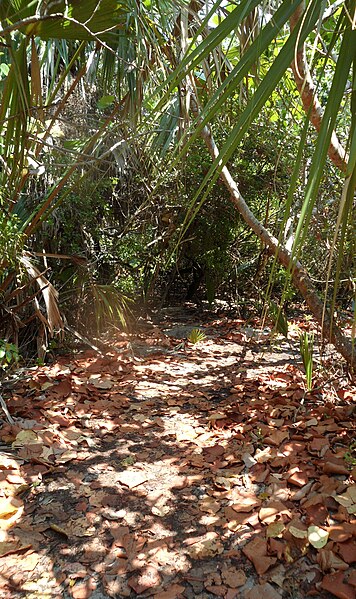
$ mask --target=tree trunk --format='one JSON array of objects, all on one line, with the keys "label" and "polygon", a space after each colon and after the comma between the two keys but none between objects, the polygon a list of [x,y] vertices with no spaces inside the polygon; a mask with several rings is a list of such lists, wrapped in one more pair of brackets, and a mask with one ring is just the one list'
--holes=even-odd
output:
[{"label": "tree trunk", "polygon": [[[293,71],[295,83],[300,94],[304,110],[317,131],[320,131],[323,114],[323,110],[316,93],[316,89],[308,66],[305,48],[305,43],[296,50],[295,59],[291,66]],[[342,172],[346,171],[348,160],[347,154],[334,131],[333,130],[328,151],[329,157],[332,161]],[[290,24],[291,32],[300,23],[305,11],[305,2],[302,2],[294,13],[290,19]]]},{"label": "tree trunk", "polygon": [[[291,270],[293,283],[300,292],[314,317],[322,328],[323,337],[330,341],[345,359],[351,371],[355,368],[355,354],[352,341],[344,335],[337,325],[333,323],[329,313],[325,309],[307,272],[300,262],[294,260],[290,252],[284,247],[280,245],[278,241],[257,219],[247,205],[228,169],[225,165],[219,174],[230,194],[230,199],[244,220],[266,246],[271,255],[276,255],[280,263],[286,268]],[[210,154],[214,160],[220,155],[209,126],[205,126],[201,133]],[[191,105],[194,114],[199,120],[200,116],[196,99],[192,92]]]}]

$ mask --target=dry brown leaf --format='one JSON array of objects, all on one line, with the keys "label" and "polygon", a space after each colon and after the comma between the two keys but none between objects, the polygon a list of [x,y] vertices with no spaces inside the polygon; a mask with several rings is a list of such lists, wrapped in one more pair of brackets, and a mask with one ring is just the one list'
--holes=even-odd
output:
[{"label": "dry brown leaf", "polygon": [[321,586],[322,589],[328,591],[339,599],[355,599],[355,589],[350,585],[344,583],[344,571],[340,571],[335,573],[326,575],[323,579]]},{"label": "dry brown leaf", "polygon": [[267,542],[258,537],[250,541],[247,545],[243,547],[243,552],[253,564],[256,570],[257,574],[261,575],[265,573],[270,567],[276,563],[277,559],[273,557],[269,557],[267,554]]},{"label": "dry brown leaf", "polygon": [[231,506],[235,512],[250,512],[255,508],[261,506],[261,500],[257,497],[253,491],[244,491],[242,490],[237,492],[234,496],[235,502]]},{"label": "dry brown leaf", "polygon": [[329,474],[349,475],[349,472],[346,467],[344,462],[340,460],[339,462],[327,460],[324,460],[322,468],[324,473]]},{"label": "dry brown leaf", "polygon": [[4,557],[4,556],[18,552],[31,547],[31,545],[22,545],[20,541],[17,538],[16,540],[2,541],[0,543],[0,557]]},{"label": "dry brown leaf", "polygon": [[326,572],[332,570],[347,570],[349,567],[349,565],[339,558],[333,551],[326,549],[321,549],[317,555],[317,560],[323,572]]},{"label": "dry brown leaf", "polygon": [[221,505],[217,501],[210,497],[205,497],[200,501],[198,505],[200,510],[208,513],[213,514],[217,513],[220,509]]},{"label": "dry brown leaf", "polygon": [[181,585],[177,584],[173,584],[168,589],[154,594],[155,599],[179,599],[184,596],[183,595],[183,594],[186,588]]},{"label": "dry brown leaf", "polygon": [[289,434],[287,430],[275,430],[264,439],[265,442],[273,445],[278,446],[285,440],[289,438]]},{"label": "dry brown leaf", "polygon": [[281,594],[276,590],[268,583],[264,583],[266,584],[256,585],[250,590],[245,593],[245,599],[261,599],[262,596],[265,599],[281,599]]},{"label": "dry brown leaf", "polygon": [[351,539],[343,543],[338,544],[338,549],[337,550],[339,554],[345,562],[351,565],[352,564],[356,562],[356,541],[355,539]]},{"label": "dry brown leaf", "polygon": [[277,501],[270,501],[267,505],[261,508],[259,512],[259,518],[261,522],[268,524],[272,523],[283,515],[285,515],[289,518],[291,518],[291,514],[289,509],[281,502]]},{"label": "dry brown leaf", "polygon": [[161,582],[161,577],[157,569],[150,565],[148,565],[142,569],[139,573],[134,575],[128,580],[128,584],[137,594],[141,594],[150,589],[160,586]]},{"label": "dry brown leaf", "polygon": [[339,523],[341,524],[331,526],[325,528],[329,533],[329,537],[332,541],[341,543],[348,540],[352,537],[354,528],[351,524],[345,523]]},{"label": "dry brown leaf", "polygon": [[243,570],[233,566],[226,566],[222,569],[221,576],[222,574],[222,579],[225,584],[231,588],[237,588],[244,585],[247,579],[246,575]]}]

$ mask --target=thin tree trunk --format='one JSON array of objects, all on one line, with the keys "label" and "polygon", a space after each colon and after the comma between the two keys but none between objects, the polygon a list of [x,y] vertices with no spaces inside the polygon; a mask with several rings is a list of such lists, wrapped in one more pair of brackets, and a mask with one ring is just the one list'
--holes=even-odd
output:
[{"label": "thin tree trunk", "polygon": [[[241,215],[244,220],[266,246],[271,255],[276,255],[278,260],[286,269],[291,268],[294,285],[300,292],[311,312],[321,327],[323,336],[332,343],[344,358],[352,371],[355,366],[355,355],[352,341],[347,337],[343,333],[332,320],[328,312],[323,314],[323,303],[320,299],[314,286],[306,270],[299,261],[294,261],[291,254],[287,249],[280,245],[278,241],[258,220],[247,205],[227,167],[223,166],[220,175],[230,194],[230,199]],[[205,126],[201,133],[210,154],[214,160],[220,155],[209,126]],[[200,115],[196,99],[192,92],[191,99],[191,105],[194,115],[199,119]]]},{"label": "thin tree trunk", "polygon": [[[304,110],[317,131],[320,131],[323,115],[323,109],[318,99],[315,86],[308,66],[305,48],[305,43],[300,48],[296,49],[295,58],[291,66],[297,88],[300,94]],[[348,157],[346,152],[339,140],[334,130],[330,142],[328,153],[329,157],[332,161],[341,171],[345,172],[347,167]],[[300,23],[305,11],[305,2],[302,2],[294,13],[290,19],[290,24],[291,32]]]}]

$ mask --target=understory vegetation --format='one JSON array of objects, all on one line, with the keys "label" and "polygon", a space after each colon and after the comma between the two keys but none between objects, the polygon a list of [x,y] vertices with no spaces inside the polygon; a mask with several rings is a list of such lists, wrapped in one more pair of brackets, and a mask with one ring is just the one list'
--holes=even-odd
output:
[{"label": "understory vegetation", "polygon": [[[343,60],[351,47],[356,48],[351,2],[306,3],[218,2],[112,2],[52,3],[8,0],[1,5],[0,126],[1,163],[0,232],[0,339],[18,349],[19,356],[44,358],[68,326],[93,338],[111,324],[123,326],[132,321],[132,314],[188,301],[213,309],[215,300],[226,300],[242,317],[261,312],[273,299],[284,312],[307,299],[297,282],[300,261],[307,273],[315,294],[305,309],[320,316],[315,297],[325,308],[319,326],[332,320],[323,334],[333,340],[334,329],[355,312],[355,143],[353,58]],[[237,205],[224,173],[227,168],[243,200],[257,220],[290,256],[288,267],[263,237],[259,237]],[[347,342],[332,341],[351,348],[342,354],[352,366],[353,344],[346,330]],[[335,149],[334,128],[339,137],[339,158],[329,158]],[[213,145],[217,146],[217,157],[212,159]]]}]

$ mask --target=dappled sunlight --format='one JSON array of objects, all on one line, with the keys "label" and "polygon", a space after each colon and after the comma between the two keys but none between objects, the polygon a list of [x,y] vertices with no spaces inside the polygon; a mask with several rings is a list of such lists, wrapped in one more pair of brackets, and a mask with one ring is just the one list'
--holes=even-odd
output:
[{"label": "dappled sunlight", "polygon": [[[116,352],[100,357],[90,350],[72,360],[65,356],[52,365],[41,367],[21,379],[8,403],[16,425],[3,425],[2,440],[10,445],[11,457],[3,457],[1,486],[3,499],[0,575],[9,597],[48,586],[54,594],[68,593],[75,597],[89,597],[95,592],[105,596],[131,597],[143,594],[173,598],[203,596],[241,597],[264,580],[275,586],[276,567],[293,588],[296,562],[311,551],[307,536],[311,523],[318,538],[323,533],[344,539],[334,555],[349,564],[348,520],[342,506],[354,503],[345,483],[349,471],[340,448],[346,450],[351,441],[347,401],[328,410],[311,396],[301,410],[300,398],[305,398],[301,375],[288,358],[278,368],[272,355],[273,373],[262,365],[259,341],[243,346],[223,336],[223,329],[208,343],[176,350],[176,340],[144,358]],[[15,562],[22,575],[13,573]],[[333,479],[333,472],[344,479]]]}]

